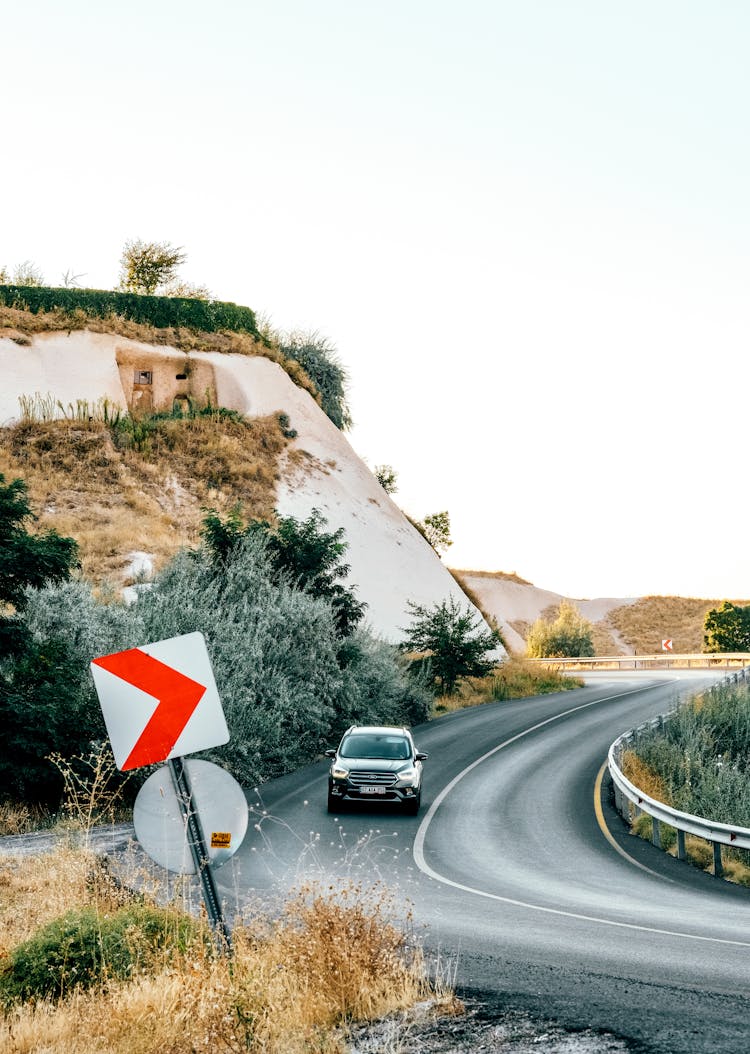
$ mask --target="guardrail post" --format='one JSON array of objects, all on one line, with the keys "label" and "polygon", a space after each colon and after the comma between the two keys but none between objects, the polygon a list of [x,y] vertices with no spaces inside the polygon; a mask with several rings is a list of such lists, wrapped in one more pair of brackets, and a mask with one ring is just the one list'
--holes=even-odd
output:
[{"label": "guardrail post", "polygon": [[656,817],[652,817],[652,843],[655,847],[660,849],[662,848],[661,839],[660,821]]},{"label": "guardrail post", "polygon": [[721,850],[721,843],[713,840],[713,872],[716,877],[723,877],[723,868]]},{"label": "guardrail post", "polygon": [[677,831],[677,858],[682,861],[686,860],[685,831],[678,828]]}]

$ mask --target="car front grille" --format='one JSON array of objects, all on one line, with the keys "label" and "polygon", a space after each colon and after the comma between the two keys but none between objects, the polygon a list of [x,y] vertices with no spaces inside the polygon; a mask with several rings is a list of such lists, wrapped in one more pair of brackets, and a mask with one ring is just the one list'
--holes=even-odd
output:
[{"label": "car front grille", "polygon": [[349,780],[351,784],[357,787],[362,786],[393,786],[397,781],[397,775],[391,772],[357,770],[349,773]]}]

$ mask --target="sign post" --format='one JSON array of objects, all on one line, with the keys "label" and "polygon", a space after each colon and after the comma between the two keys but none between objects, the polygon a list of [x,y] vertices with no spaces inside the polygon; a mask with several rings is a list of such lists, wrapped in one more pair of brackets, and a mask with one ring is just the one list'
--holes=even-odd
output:
[{"label": "sign post", "polygon": [[219,945],[231,952],[231,937],[224,918],[212,869],[209,864],[208,851],[202,826],[198,812],[193,807],[192,790],[188,773],[182,758],[169,759],[168,764],[173,784],[184,821],[189,849],[201,884],[204,902],[209,920]]},{"label": "sign post", "polygon": [[[90,666],[118,769],[125,771],[166,761],[179,810],[183,846],[186,839],[193,866],[199,878],[207,914],[220,950],[231,950],[230,934],[224,919],[211,865],[211,854],[217,867],[237,849],[246,829],[246,804],[241,790],[229,774],[204,761],[189,764],[219,771],[225,781],[235,785],[244,809],[244,824],[224,822],[221,830],[212,834],[212,847],[217,844],[219,853],[209,851],[184,755],[227,743],[229,734],[203,635],[197,632],[94,659]],[[185,870],[171,862],[168,852],[149,846],[155,821],[161,823],[162,843],[168,835],[169,809],[161,813],[150,801],[149,785],[154,773],[139,791],[134,819],[139,839],[148,853],[171,870]],[[156,794],[164,801],[164,787],[155,787]],[[140,835],[138,817],[145,817],[142,827],[146,837]],[[232,828],[236,835],[232,846]]]}]

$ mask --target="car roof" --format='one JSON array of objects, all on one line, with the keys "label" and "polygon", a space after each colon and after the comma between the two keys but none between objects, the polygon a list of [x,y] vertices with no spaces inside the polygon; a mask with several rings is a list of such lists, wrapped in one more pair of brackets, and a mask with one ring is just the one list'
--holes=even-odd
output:
[{"label": "car roof", "polygon": [[347,735],[355,733],[374,734],[384,734],[397,735],[409,737],[410,733],[405,727],[387,726],[364,726],[351,726],[343,735]]}]

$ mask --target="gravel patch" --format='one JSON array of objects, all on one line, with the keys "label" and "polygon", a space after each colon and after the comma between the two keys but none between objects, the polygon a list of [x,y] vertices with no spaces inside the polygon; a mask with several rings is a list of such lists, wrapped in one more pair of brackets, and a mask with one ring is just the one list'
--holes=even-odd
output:
[{"label": "gravel patch", "polygon": [[498,1054],[626,1054],[634,1049],[623,1040],[611,1034],[590,1030],[570,1032],[550,1021],[534,1018],[521,1011],[499,1010],[476,1000],[466,1000],[464,1013],[443,1013],[439,1004],[423,1003],[411,1010],[353,1030],[350,1039],[349,1054]]}]

